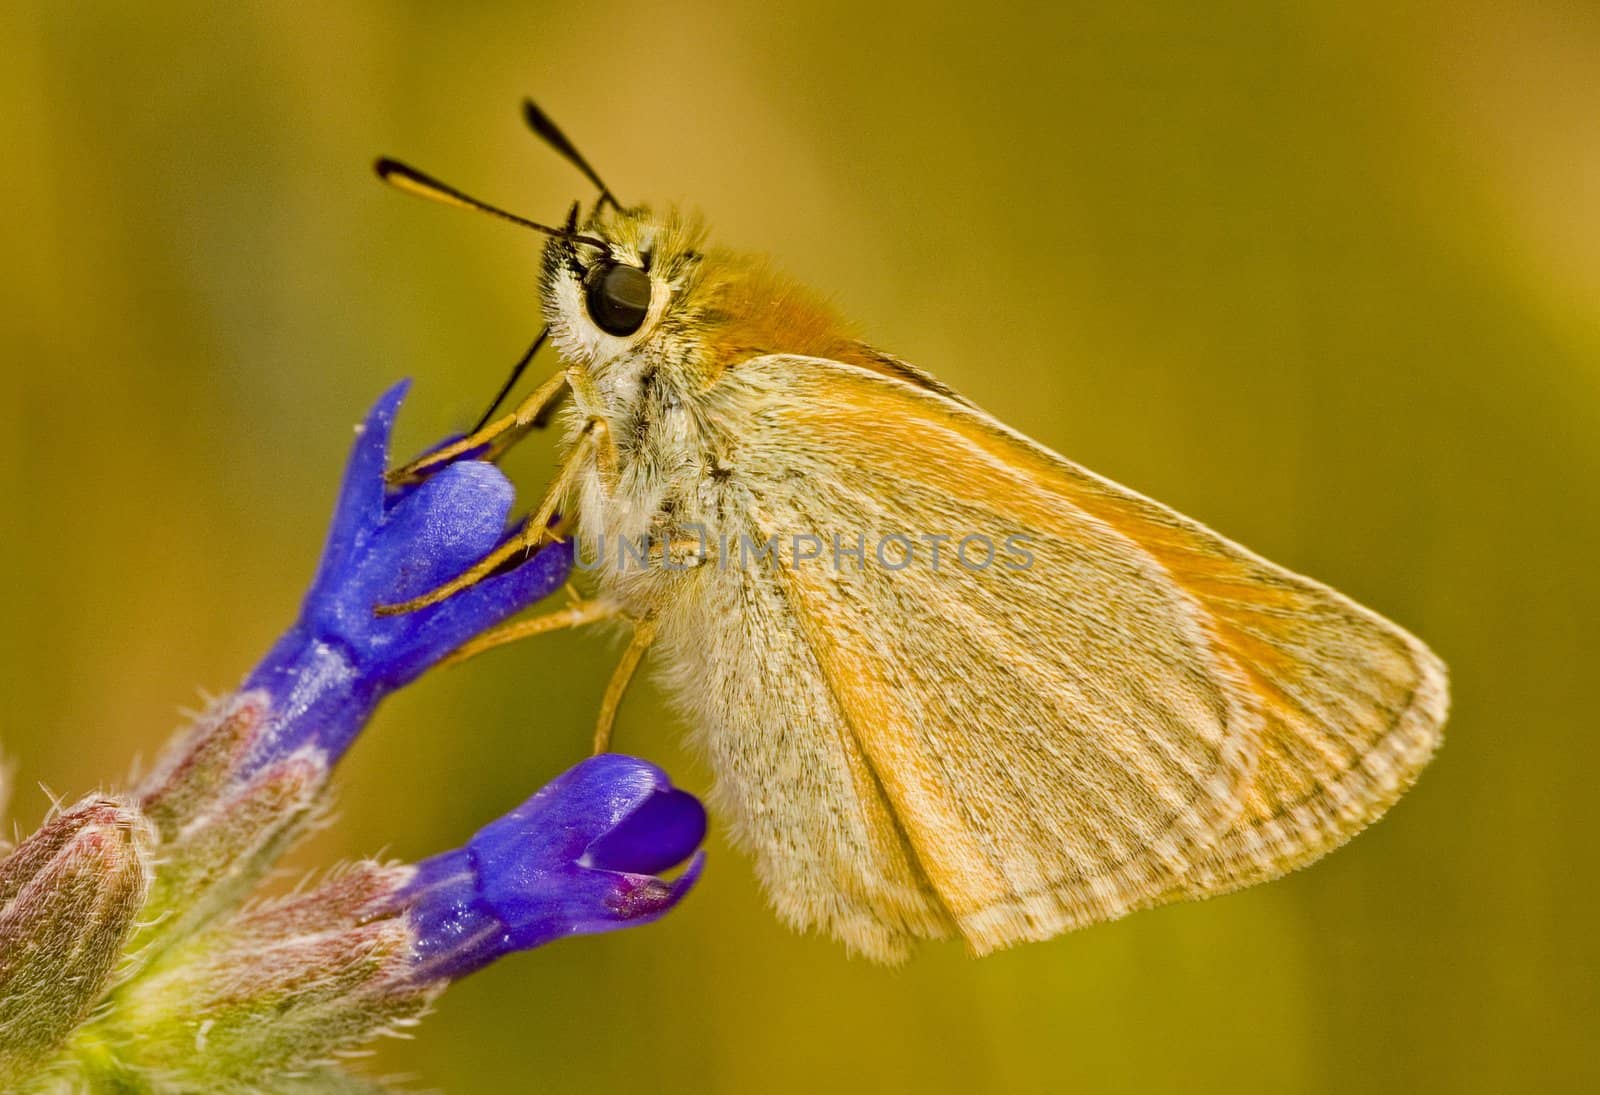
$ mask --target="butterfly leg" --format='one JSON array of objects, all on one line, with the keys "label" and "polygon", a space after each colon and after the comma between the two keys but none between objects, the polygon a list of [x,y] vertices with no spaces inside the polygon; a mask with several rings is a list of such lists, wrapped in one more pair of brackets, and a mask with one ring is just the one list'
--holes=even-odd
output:
[{"label": "butterfly leg", "polygon": [[628,646],[608,683],[597,718],[594,741],[594,754],[600,754],[609,750],[613,726],[622,699],[645,653],[654,639],[655,625],[651,619],[634,620],[633,633]]},{"label": "butterfly leg", "polygon": [[543,425],[548,413],[565,393],[569,382],[569,373],[564,371],[551,377],[526,397],[512,412],[457,441],[425,455],[388,473],[388,482],[393,485],[419,481],[435,470],[478,449],[485,450],[476,458],[494,461],[530,431]]},{"label": "butterfly leg", "polygon": [[618,608],[610,602],[596,599],[588,600],[575,597],[566,605],[560,609],[512,622],[487,632],[464,644],[444,659],[441,665],[456,664],[492,648],[540,634],[578,627],[618,615]]},{"label": "butterfly leg", "polygon": [[599,463],[603,480],[615,482],[617,452],[604,419],[593,417],[586,422],[547,490],[539,506],[526,521],[519,533],[454,579],[416,598],[395,604],[377,606],[375,612],[381,616],[400,615],[433,605],[464,589],[471,587],[522,556],[526,556],[554,534],[548,526],[555,511],[584,462],[593,456]]}]

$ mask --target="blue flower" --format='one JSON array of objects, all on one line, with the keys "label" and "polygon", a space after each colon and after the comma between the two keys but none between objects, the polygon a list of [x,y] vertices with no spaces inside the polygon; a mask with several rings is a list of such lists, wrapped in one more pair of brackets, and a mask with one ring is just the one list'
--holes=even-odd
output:
[{"label": "blue flower", "polygon": [[[705,810],[695,796],[673,787],[661,770],[641,760],[616,753],[590,757],[564,773],[514,811],[480,830],[465,847],[424,860],[395,900],[405,909],[415,937],[415,981],[459,978],[513,951],[532,948],[568,935],[603,932],[653,921],[671,909],[695,884],[704,861]],[[659,876],[692,856],[687,868],[673,880]]]},{"label": "blue flower", "polygon": [[462,460],[445,467],[420,484],[390,490],[385,483],[389,439],[395,414],[409,386],[403,381],[387,391],[369,413],[351,453],[321,565],[296,622],[247,678],[244,690],[265,690],[271,699],[272,723],[255,743],[247,772],[309,744],[322,750],[330,764],[344,753],[381,698],[412,680],[464,642],[561,587],[571,571],[571,542],[547,545],[524,564],[425,609],[398,616],[376,617],[375,607],[416,597],[460,574],[504,541],[515,490],[497,468],[485,462]]},{"label": "blue flower", "polygon": [[414,865],[363,861],[286,896],[250,901],[286,847],[318,817],[332,767],[386,696],[480,633],[562,586],[572,566],[572,548],[560,543],[421,612],[379,617],[375,608],[415,597],[456,577],[505,541],[513,488],[491,464],[459,459],[418,485],[391,489],[384,482],[391,426],[406,388],[401,383],[372,409],[351,454],[322,562],[296,621],[232,696],[225,697],[176,740],[161,763],[128,799],[94,798],[55,817],[0,864],[0,1088],[34,1080],[79,1090],[107,1090],[154,1077],[175,1090],[259,1090],[274,1078],[299,1077],[306,1091],[349,1087],[329,1062],[417,1019],[449,982],[512,952],[567,936],[648,923],[667,913],[695,885],[704,862],[705,808],[645,761],[613,753],[585,760],[460,848]]}]

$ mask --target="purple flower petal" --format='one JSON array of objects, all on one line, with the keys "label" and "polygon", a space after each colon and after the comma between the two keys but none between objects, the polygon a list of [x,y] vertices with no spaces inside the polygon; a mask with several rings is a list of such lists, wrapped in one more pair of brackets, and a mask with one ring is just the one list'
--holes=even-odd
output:
[{"label": "purple flower petal", "polygon": [[707,826],[706,812],[699,800],[688,792],[674,789],[654,793],[610,830],[600,835],[587,849],[587,863],[596,869],[641,874],[656,874],[681,862],[684,858],[683,848],[697,848],[704,839]]}]

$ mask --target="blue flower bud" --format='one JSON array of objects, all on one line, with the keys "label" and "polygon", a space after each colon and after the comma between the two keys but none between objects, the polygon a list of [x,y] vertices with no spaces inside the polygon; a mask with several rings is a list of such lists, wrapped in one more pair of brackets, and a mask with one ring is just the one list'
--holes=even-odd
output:
[{"label": "blue flower bud", "polygon": [[186,735],[142,788],[141,801],[162,838],[161,858],[148,916],[136,939],[142,962],[230,907],[266,873],[287,844],[312,820],[332,766],[354,740],[384,696],[412,680],[464,642],[560,587],[571,570],[570,544],[549,545],[521,566],[417,612],[391,617],[376,616],[376,607],[416,596],[457,576],[505,540],[514,488],[493,465],[467,460],[448,465],[421,484],[390,490],[385,480],[391,429],[407,385],[402,381],[382,396],[368,415],[351,453],[321,564],[295,623],[248,677],[241,692],[223,700]]},{"label": "blue flower bud", "polygon": [[[121,990],[117,1007],[101,1020],[89,1043],[117,1045],[116,1067],[122,1077],[161,1078],[175,1090],[230,1090],[255,1085],[265,1075],[307,1070],[416,1020],[447,983],[508,954],[572,934],[600,932],[653,921],[672,908],[697,881],[707,817],[697,798],[673,787],[660,769],[633,757],[606,753],[576,765],[508,815],[482,829],[465,847],[410,866],[367,861],[334,872],[312,887],[240,910],[166,949]],[[76,1062],[87,1078],[100,1077],[106,1064],[90,1052]],[[689,859],[676,880],[658,875]]]},{"label": "blue flower bud", "polygon": [[467,460],[448,465],[420,484],[390,490],[385,483],[389,439],[395,414],[408,386],[402,381],[384,394],[370,412],[354,446],[319,570],[295,623],[245,681],[244,690],[262,689],[270,696],[273,718],[253,750],[249,768],[258,767],[309,743],[323,749],[331,764],[346,750],[381,698],[407,683],[469,639],[560,588],[571,572],[571,542],[547,545],[519,568],[486,580],[431,607],[399,616],[377,617],[375,608],[413,598],[459,575],[505,540],[514,488],[492,464]]},{"label": "blue flower bud", "polygon": [[[410,883],[398,895],[416,935],[414,979],[425,981],[461,977],[510,952],[535,947],[568,935],[601,932],[654,921],[674,906],[696,883],[705,854],[696,852],[706,832],[706,811],[693,795],[672,787],[663,771],[645,762],[622,754],[605,754],[588,759],[563,774],[511,813],[480,830],[465,847],[422,861]],[[686,869],[673,881],[659,874],[692,857]]]}]

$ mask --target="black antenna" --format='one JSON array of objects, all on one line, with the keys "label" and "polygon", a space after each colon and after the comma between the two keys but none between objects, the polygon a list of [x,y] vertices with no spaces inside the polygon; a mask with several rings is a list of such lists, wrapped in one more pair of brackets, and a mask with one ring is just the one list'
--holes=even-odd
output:
[{"label": "black antenna", "polygon": [[[554,121],[530,98],[525,98],[523,104],[524,120],[531,130],[556,152],[571,164],[600,191],[596,212],[608,203],[620,212],[623,207],[592,166]],[[516,365],[492,402],[472,431],[476,433],[487,425],[512,392],[538,350],[547,339],[549,327],[544,327],[539,333]],[[567,219],[563,234],[575,239],[579,238],[577,232],[579,204],[574,202]],[[542,427],[549,408],[545,408],[532,424]]]},{"label": "black antenna", "polygon": [[528,98],[523,101],[524,120],[530,129],[577,169],[600,190],[600,204],[610,203],[619,212],[623,208],[610,189],[562,131],[532,99]]},{"label": "black antenna", "polygon": [[[539,333],[524,354],[514,366],[507,380],[471,432],[476,433],[484,427],[507,398],[548,336],[549,330],[547,325]],[[566,231],[570,234],[576,233],[579,203],[574,202],[570,208],[566,223]],[[548,417],[550,405],[540,411],[531,424],[537,428],[543,428]]]},{"label": "black antenna", "polygon": [[475,434],[484,428],[507,398],[548,336],[549,329],[546,325],[539,333],[513,368],[509,376],[487,410],[469,432]]},{"label": "black antenna", "polygon": [[557,229],[514,214],[466,194],[404,163],[385,157],[376,161],[375,169],[380,179],[402,191],[452,206],[478,211],[545,234],[606,250],[606,244],[598,238],[578,234],[570,229]]},{"label": "black antenna", "polygon": [[[380,178],[401,190],[453,206],[477,210],[547,234],[606,249],[603,242],[577,233],[578,204],[574,203],[563,229],[557,230],[489,205],[398,161],[383,157],[375,165]],[[528,98],[523,101],[523,116],[529,128],[575,168],[600,191],[596,210],[608,204],[620,212],[622,205],[592,166],[565,134],[537,104]],[[495,398],[471,432],[476,433],[485,427],[508,397],[547,338],[550,329],[544,327],[513,368]],[[547,407],[533,424],[542,427]]]}]

